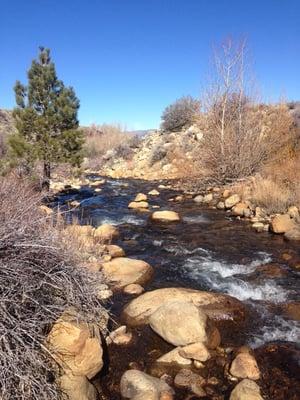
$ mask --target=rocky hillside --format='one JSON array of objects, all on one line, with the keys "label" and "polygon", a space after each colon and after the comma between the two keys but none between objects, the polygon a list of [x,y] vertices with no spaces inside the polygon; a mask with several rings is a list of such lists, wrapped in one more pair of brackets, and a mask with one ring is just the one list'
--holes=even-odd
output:
[{"label": "rocky hillside", "polygon": [[178,178],[186,175],[188,170],[192,172],[197,161],[197,150],[201,144],[202,134],[196,126],[192,126],[188,129],[183,131],[170,133],[157,130],[150,132],[142,138],[138,147],[134,149],[133,155],[130,160],[126,160],[120,156],[116,156],[116,153],[111,151],[104,157],[106,161],[103,167],[103,173],[113,177],[133,177],[147,179]]}]

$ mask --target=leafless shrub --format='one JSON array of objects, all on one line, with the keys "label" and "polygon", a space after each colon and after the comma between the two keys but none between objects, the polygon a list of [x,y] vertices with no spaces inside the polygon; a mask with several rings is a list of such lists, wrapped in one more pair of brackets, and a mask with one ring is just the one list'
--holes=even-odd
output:
[{"label": "leafless shrub", "polygon": [[107,151],[112,150],[126,143],[131,139],[133,135],[126,133],[125,128],[118,124],[105,124],[101,125],[92,125],[84,130],[85,134],[86,140],[85,148],[87,157],[91,159],[98,159],[102,157]]},{"label": "leafless shrub", "polygon": [[11,399],[24,400],[50,400],[62,398],[53,378],[53,362],[49,353],[44,346],[46,336],[51,326],[64,311],[70,307],[77,311],[79,319],[99,323],[103,316],[103,308],[96,298],[97,288],[102,278],[96,272],[92,274],[75,266],[71,255],[62,246],[59,231],[51,226],[39,212],[40,195],[25,183],[13,177],[1,179],[0,190],[0,215],[1,219],[0,232],[0,399],[5,400]]},{"label": "leafless shrub", "polygon": [[178,131],[183,128],[194,123],[196,118],[200,111],[200,102],[190,96],[186,96],[177,100],[172,104],[167,107],[164,111],[162,115],[162,124],[161,126],[164,131],[170,131],[168,132]]},{"label": "leafless shrub", "polygon": [[203,100],[205,112],[202,116],[203,132],[204,130],[203,160],[209,168],[212,175],[222,181],[248,176],[259,170],[263,164],[275,155],[291,138],[293,130],[293,122],[286,105],[282,104],[271,106],[257,104],[253,95],[252,84],[247,73],[245,60],[246,46],[245,42],[235,44],[232,40],[228,40],[221,47],[219,51],[215,53],[214,63],[215,69],[215,77]]},{"label": "leafless shrub", "polygon": [[151,166],[160,161],[164,159],[167,155],[167,151],[166,149],[162,147],[162,143],[161,143],[157,145],[152,149],[151,154],[149,160],[149,166]]}]

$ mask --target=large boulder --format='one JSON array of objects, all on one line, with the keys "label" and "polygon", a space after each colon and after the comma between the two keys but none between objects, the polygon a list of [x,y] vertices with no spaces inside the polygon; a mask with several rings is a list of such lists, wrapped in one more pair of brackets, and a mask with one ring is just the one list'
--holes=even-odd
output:
[{"label": "large boulder", "polygon": [[117,257],[108,262],[102,263],[102,270],[107,279],[113,283],[115,287],[121,288],[134,283],[142,285],[146,283],[151,277],[153,273],[153,268],[147,263],[143,261],[129,258],[121,257]]},{"label": "large boulder", "polygon": [[279,214],[274,217],[271,222],[270,229],[271,227],[272,232],[277,233],[284,233],[289,231],[295,228],[297,226],[296,225],[295,221],[291,218],[289,214]]},{"label": "large boulder", "polygon": [[69,375],[80,376],[84,376],[91,380],[102,368],[103,364],[102,356],[103,352],[100,339],[100,336],[92,336],[88,324],[79,324],[74,321],[65,319],[62,318],[55,323],[50,332],[47,338],[47,346],[51,352],[52,356],[65,372]]},{"label": "large boulder", "polygon": [[226,208],[229,209],[233,207],[241,201],[240,196],[237,194],[233,194],[225,199],[224,203]]},{"label": "large boulder", "polygon": [[263,400],[263,398],[260,393],[260,389],[258,385],[253,381],[248,379],[244,379],[239,383],[237,384],[231,393],[230,398],[229,400]]},{"label": "large boulder", "polygon": [[165,210],[166,211],[156,211],[151,215],[151,219],[155,221],[171,222],[176,221],[180,221],[180,217],[178,213],[173,211],[169,211]]},{"label": "large boulder", "polygon": [[175,346],[183,346],[197,342],[207,342],[207,337],[206,330],[207,318],[206,314],[190,302],[175,301],[164,304],[160,307],[150,316],[149,321],[151,328],[160,336],[165,340]]},{"label": "large boulder", "polygon": [[260,372],[257,363],[255,359],[250,353],[246,352],[242,352],[237,355],[233,361],[230,368],[230,374],[235,377],[240,378],[246,378],[254,380],[258,380],[260,377]]},{"label": "large boulder", "polygon": [[162,288],[145,293],[130,302],[124,309],[123,314],[128,324],[135,325],[140,325],[148,323],[150,317],[158,308],[167,303],[177,301],[189,302],[193,303],[196,307],[200,307],[212,320],[234,320],[239,321],[244,319],[245,315],[245,309],[243,304],[238,300],[230,296],[223,294],[183,288]]},{"label": "large boulder", "polygon": [[120,386],[121,395],[127,399],[142,400],[159,400],[163,394],[168,394],[172,397],[173,391],[167,383],[160,379],[151,376],[141,371],[137,370],[127,370],[123,375],[121,379]]},{"label": "large boulder", "polygon": [[119,235],[119,230],[115,226],[108,224],[104,224],[95,229],[94,234],[94,238],[95,238],[102,242],[109,242],[113,239],[118,237]]},{"label": "large boulder", "polygon": [[63,393],[67,396],[68,400],[98,400],[97,390],[89,381],[85,376],[75,376],[71,374],[63,374],[59,379],[59,384],[61,389]]}]

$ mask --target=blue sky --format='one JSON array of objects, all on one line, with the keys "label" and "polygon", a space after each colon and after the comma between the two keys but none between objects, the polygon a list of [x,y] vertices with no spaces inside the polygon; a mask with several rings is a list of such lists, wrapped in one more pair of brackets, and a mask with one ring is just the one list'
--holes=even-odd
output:
[{"label": "blue sky", "polygon": [[288,99],[300,100],[300,0],[5,0],[1,0],[0,45],[1,64],[0,69],[0,108],[12,108],[14,104],[13,86],[16,79],[25,81],[26,73],[31,61],[37,54],[38,45],[43,45],[51,48],[59,77],[74,88],[81,101],[80,122],[84,124],[108,122],[122,122],[130,129],[157,128],[163,108],[180,96],[188,94],[198,96],[208,71],[212,45],[230,34],[234,37],[247,36],[256,75],[265,100],[276,101],[281,95]]}]

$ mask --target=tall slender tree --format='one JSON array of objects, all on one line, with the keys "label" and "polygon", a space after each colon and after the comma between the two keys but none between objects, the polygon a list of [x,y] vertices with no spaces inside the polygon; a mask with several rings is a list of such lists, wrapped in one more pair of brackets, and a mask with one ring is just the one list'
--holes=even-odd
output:
[{"label": "tall slender tree", "polygon": [[49,186],[52,163],[59,163],[68,162],[74,165],[80,165],[82,158],[83,135],[78,128],[79,124],[77,116],[79,105],[79,101],[72,87],[66,87],[62,81],[58,79],[56,72],[55,65],[51,59],[50,50],[40,46],[38,59],[33,60],[28,73],[28,85],[26,86],[17,81],[14,88],[17,106],[14,110],[14,116],[18,133],[10,138],[10,145],[14,154],[28,165],[38,161],[43,162],[43,185]]}]

